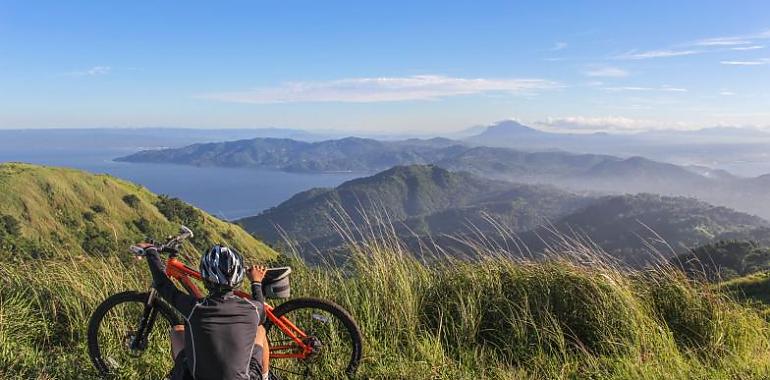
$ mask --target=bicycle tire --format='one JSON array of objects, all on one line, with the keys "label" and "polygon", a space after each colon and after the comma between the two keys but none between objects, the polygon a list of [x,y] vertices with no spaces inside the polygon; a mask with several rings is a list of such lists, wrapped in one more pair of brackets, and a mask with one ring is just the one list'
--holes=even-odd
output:
[{"label": "bicycle tire", "polygon": [[[278,318],[292,311],[300,309],[318,309],[329,313],[340,320],[346,328],[351,339],[352,347],[351,356],[345,371],[347,376],[352,379],[358,368],[362,354],[362,336],[359,328],[357,324],[350,314],[343,308],[336,303],[323,299],[306,297],[308,298],[298,298],[290,300],[280,305],[273,310],[273,314]],[[268,319],[264,325],[266,331],[269,333],[274,324]]]},{"label": "bicycle tire", "polygon": [[[127,291],[111,295],[97,307],[90,318],[87,331],[87,339],[89,355],[94,366],[101,376],[107,378],[112,375],[111,369],[102,357],[101,350],[99,346],[99,331],[101,323],[108,312],[113,308],[121,304],[131,302],[146,303],[150,293],[142,293],[135,291]],[[157,299],[154,306],[158,309],[160,315],[167,320],[170,325],[180,324],[182,323],[174,309],[169,305]]]}]

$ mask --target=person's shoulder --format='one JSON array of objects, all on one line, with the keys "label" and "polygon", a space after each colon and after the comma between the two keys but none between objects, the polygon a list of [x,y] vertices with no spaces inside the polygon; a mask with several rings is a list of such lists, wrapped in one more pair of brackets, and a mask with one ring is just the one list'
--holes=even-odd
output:
[{"label": "person's shoulder", "polygon": [[259,302],[254,300],[237,296],[231,296],[233,297],[228,297],[225,301],[225,302],[244,306],[253,307],[257,307],[259,304]]}]

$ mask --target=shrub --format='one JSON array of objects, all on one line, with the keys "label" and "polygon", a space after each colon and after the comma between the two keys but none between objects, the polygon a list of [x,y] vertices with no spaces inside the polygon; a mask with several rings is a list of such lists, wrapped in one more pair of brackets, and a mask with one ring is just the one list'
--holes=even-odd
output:
[{"label": "shrub", "polygon": [[105,255],[116,250],[117,249],[117,245],[113,235],[105,230],[101,230],[93,226],[88,226],[87,228],[81,245],[84,251],[93,255]]},{"label": "shrub", "polygon": [[140,217],[140,218],[134,221],[133,223],[135,227],[147,237],[151,237],[152,233],[152,228],[151,224],[149,220],[143,217]]},{"label": "shrub", "polygon": [[202,215],[193,207],[178,198],[174,198],[164,195],[160,195],[155,205],[158,209],[168,220],[184,224],[191,227],[202,223],[203,219]]},{"label": "shrub", "polygon": [[14,217],[10,215],[2,215],[0,218],[0,229],[7,234],[12,236],[17,237],[21,235],[21,226],[18,220]]},{"label": "shrub", "polygon": [[83,218],[84,219],[90,222],[93,222],[95,218],[95,213],[94,213],[90,211],[87,211],[82,214]]},{"label": "shrub", "polygon": [[139,205],[141,201],[139,197],[134,194],[129,194],[122,197],[123,202],[127,204],[129,206],[133,208],[137,208]]}]

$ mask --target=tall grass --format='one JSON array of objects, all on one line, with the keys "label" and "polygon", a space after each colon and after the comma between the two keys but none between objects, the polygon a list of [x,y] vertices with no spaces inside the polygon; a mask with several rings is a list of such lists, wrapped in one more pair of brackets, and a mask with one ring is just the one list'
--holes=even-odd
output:
[{"label": "tall grass", "polygon": [[[292,291],[295,296],[315,296],[333,300],[345,307],[358,321],[366,342],[360,378],[403,379],[702,379],[770,378],[769,324],[752,309],[739,304],[705,284],[695,282],[664,266],[635,271],[620,268],[596,248],[568,239],[551,250],[561,253],[548,260],[513,258],[503,248],[476,245],[477,254],[474,260],[435,259],[427,264],[386,233],[375,239],[350,242],[351,259],[343,265],[308,266],[288,256],[281,258],[294,267]],[[85,331],[88,318],[97,305],[109,295],[123,290],[144,289],[150,284],[145,265],[111,257],[98,258],[60,255],[56,259],[10,263],[0,261],[0,379],[75,379],[96,377],[86,352]],[[167,362],[167,357],[158,357],[146,370],[157,373]]]}]

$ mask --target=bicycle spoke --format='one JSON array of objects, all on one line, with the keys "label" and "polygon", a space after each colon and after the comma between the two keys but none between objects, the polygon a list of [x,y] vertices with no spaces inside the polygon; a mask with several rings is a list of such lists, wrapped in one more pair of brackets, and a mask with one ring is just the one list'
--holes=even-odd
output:
[{"label": "bicycle spoke", "polygon": [[139,338],[137,328],[140,324],[144,310],[144,305],[137,302],[120,304],[116,306],[107,313],[101,323],[98,338],[103,360],[110,368],[112,373],[121,378],[145,378],[149,375],[146,371],[150,368],[160,368],[159,374],[152,374],[159,378],[166,374],[170,369],[170,346],[168,334],[169,325],[164,318],[156,317],[152,330],[147,334],[143,349],[131,349],[131,344],[134,340]]},{"label": "bicycle spoke", "polygon": [[[316,309],[296,309],[284,315],[309,336],[304,342],[314,348],[314,352],[308,359],[275,359],[270,362],[277,364],[270,367],[278,372],[285,372],[287,379],[302,379],[316,377],[328,378],[344,374],[352,351],[349,334],[342,324],[342,322],[333,315],[325,311]],[[285,341],[292,342],[277,328],[272,328],[269,334],[271,345],[283,345]]]}]

